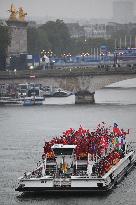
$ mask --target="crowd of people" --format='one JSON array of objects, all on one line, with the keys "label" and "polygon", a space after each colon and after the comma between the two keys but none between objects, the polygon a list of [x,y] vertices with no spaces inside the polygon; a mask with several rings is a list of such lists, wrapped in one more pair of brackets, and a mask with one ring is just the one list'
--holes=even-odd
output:
[{"label": "crowd of people", "polygon": [[54,137],[51,141],[47,142],[45,142],[44,149],[44,155],[46,154],[48,159],[55,159],[55,155],[51,147],[55,144],[72,145],[76,145],[76,147],[74,151],[75,157],[76,155],[76,160],[88,160],[88,154],[90,159],[95,162],[92,170],[92,174],[96,174],[100,176],[102,176],[107,172],[109,171],[111,167],[117,163],[120,159],[124,157],[126,150],[126,135],[129,134],[129,128],[127,132],[122,129],[118,127],[117,123],[114,123],[114,125],[108,127],[105,122],[100,123],[95,129],[91,131],[80,126],[78,130],[74,130],[73,128],[67,129],[69,130],[64,131],[62,135],[58,137]]},{"label": "crowd of people", "polygon": [[77,157],[77,159],[85,159],[88,157],[88,153],[92,155],[92,156],[96,158],[96,154],[99,158],[106,156],[112,152],[112,151],[116,151],[122,153],[126,152],[125,151],[126,139],[126,135],[129,134],[129,129],[126,133],[122,128],[121,130],[115,122],[113,127],[108,127],[107,128],[106,123],[103,122],[97,126],[97,128],[92,131],[91,131],[80,126],[78,130],[74,130],[73,128],[67,129],[69,130],[64,131],[62,135],[58,137],[54,137],[51,141],[47,142],[45,142],[44,149],[44,153],[47,154],[48,158],[50,158],[55,157],[55,156],[51,148],[54,144],[64,144],[72,145],[70,144],[76,145],[75,153]]}]

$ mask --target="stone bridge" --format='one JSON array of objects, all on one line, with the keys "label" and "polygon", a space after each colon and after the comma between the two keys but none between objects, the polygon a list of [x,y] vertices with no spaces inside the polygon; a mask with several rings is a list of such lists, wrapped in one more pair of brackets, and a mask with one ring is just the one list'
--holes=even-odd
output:
[{"label": "stone bridge", "polygon": [[[18,70],[16,73],[10,72],[10,76],[9,74],[4,76],[4,72],[3,75],[0,72],[0,83],[9,82],[20,83],[31,82],[40,83],[44,85],[60,87],[67,90],[74,92],[76,97],[75,102],[78,103],[94,103],[94,97],[95,91],[113,83],[128,79],[136,78],[136,69],[132,68],[119,68],[107,70],[104,69],[102,70],[95,68],[91,69],[87,68],[80,69],[76,68],[69,68],[67,69],[59,70],[35,71],[19,72]],[[29,78],[33,76],[34,77],[35,75],[35,78]]]}]

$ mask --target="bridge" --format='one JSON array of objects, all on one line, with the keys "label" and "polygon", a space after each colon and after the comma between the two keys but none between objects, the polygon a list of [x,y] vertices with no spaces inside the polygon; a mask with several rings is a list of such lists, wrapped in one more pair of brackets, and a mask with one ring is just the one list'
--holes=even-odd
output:
[{"label": "bridge", "polygon": [[37,70],[15,71],[6,71],[0,72],[0,83],[22,83],[31,82],[40,83],[44,85],[60,87],[67,90],[74,92],[75,92],[76,99],[75,97],[75,103],[79,104],[88,103],[94,103],[95,101],[94,97],[95,93],[95,91],[113,83],[128,79],[136,78],[136,68],[128,67],[122,67],[114,68],[112,67],[108,68],[86,67],[83,68],[79,67],[70,67],[70,68],[43,70]]}]

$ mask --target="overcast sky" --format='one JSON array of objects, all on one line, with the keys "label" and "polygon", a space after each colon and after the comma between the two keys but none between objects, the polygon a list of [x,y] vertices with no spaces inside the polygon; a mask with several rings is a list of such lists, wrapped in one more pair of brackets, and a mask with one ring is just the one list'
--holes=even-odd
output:
[{"label": "overcast sky", "polygon": [[79,18],[107,18],[112,17],[112,6],[111,2],[114,0],[0,0],[0,17],[8,17],[9,15],[8,11],[7,11],[10,7],[11,3],[12,3],[17,7],[18,7],[22,6],[27,12],[29,17],[34,16],[44,17],[45,16],[63,17],[67,17],[74,18],[72,17]]},{"label": "overcast sky", "polygon": [[[113,16],[112,9],[112,2],[115,0],[0,0],[0,17],[4,17],[4,18],[9,16],[9,14],[7,10],[10,8],[11,3],[12,3],[17,7],[18,7],[22,6],[28,14],[28,17],[37,16],[42,17],[47,16],[58,17],[83,18],[110,18]],[[133,0],[129,0],[127,1],[131,1]]]}]

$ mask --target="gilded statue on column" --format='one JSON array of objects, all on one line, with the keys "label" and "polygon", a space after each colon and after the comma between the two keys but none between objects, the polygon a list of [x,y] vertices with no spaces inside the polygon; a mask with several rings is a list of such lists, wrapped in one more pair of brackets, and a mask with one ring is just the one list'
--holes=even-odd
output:
[{"label": "gilded statue on column", "polygon": [[10,14],[9,20],[14,20],[12,21],[17,20],[17,16],[18,12],[16,9],[16,8],[12,3],[11,6],[9,10],[7,11],[11,13]]},{"label": "gilded statue on column", "polygon": [[21,22],[25,21],[25,17],[27,14],[23,9],[21,6],[17,11],[16,8],[12,3],[11,6],[9,10],[7,11],[10,12],[9,20],[16,21],[23,21]]},{"label": "gilded statue on column", "polygon": [[25,13],[22,7],[20,7],[18,12],[19,14],[19,19],[17,20],[21,21],[25,21],[25,16],[27,15],[26,11]]}]

